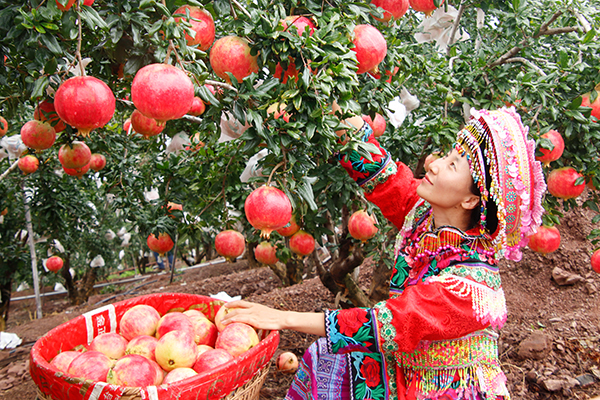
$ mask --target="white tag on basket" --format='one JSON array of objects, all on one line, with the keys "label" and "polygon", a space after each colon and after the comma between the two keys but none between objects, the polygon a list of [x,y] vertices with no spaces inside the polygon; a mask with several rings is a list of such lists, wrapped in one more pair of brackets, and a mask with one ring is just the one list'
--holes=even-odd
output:
[{"label": "white tag on basket", "polygon": [[91,311],[84,314],[83,315],[85,319],[88,344],[90,344],[95,337],[103,333],[116,332],[117,323],[116,314],[114,306],[111,304]]}]

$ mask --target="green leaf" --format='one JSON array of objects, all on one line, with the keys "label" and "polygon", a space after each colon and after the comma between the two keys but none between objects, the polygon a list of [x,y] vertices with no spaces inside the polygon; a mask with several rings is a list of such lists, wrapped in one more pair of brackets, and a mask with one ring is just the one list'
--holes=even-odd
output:
[{"label": "green leaf", "polygon": [[32,90],[31,99],[35,101],[45,95],[45,90],[49,83],[49,81],[48,76],[44,75],[41,75],[35,82]]},{"label": "green leaf", "polygon": [[586,44],[590,42],[595,38],[596,34],[596,32],[594,28],[593,28],[589,31],[588,31],[582,40],[582,44]]},{"label": "green leaf", "polygon": [[315,202],[312,187],[308,180],[308,177],[303,177],[304,183],[298,186],[297,189],[298,194],[304,199],[309,206],[311,210],[315,211],[319,209]]},{"label": "green leaf", "polygon": [[168,8],[161,3],[155,3],[155,5],[159,10],[162,14],[168,17],[171,17],[171,14]]},{"label": "green leaf", "polygon": [[54,35],[41,35],[40,38],[41,42],[53,53],[59,55],[63,55],[64,51],[60,45]]},{"label": "green leaf", "polygon": [[141,0],[139,6],[140,9],[144,9],[147,8],[152,7],[157,4],[155,0]]},{"label": "green leaf", "polygon": [[585,184],[585,177],[581,176],[579,177],[578,177],[574,183],[574,186],[578,186],[584,184]]}]

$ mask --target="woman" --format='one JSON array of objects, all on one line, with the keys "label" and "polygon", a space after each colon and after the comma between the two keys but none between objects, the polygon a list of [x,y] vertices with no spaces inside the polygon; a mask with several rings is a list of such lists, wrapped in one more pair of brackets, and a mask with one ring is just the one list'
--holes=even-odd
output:
[{"label": "woman", "polygon": [[348,121],[356,127],[363,125],[355,134],[379,147],[379,154],[373,154],[371,162],[354,153],[341,158],[340,162],[363,189],[368,200],[379,206],[384,215],[400,229],[395,250],[395,263],[390,284],[390,298],[369,309],[328,310],[324,313],[299,313],[276,310],[243,301],[228,303],[229,312],[223,323],[244,322],[263,329],[288,329],[323,336],[307,350],[286,399],[510,399],[498,359],[497,332],[506,320],[506,308],[497,263],[502,256],[515,261],[520,259],[520,249],[541,222],[541,199],[545,186],[540,164],[534,160],[535,142],[527,139],[527,132],[514,108],[495,111],[473,111],[470,121],[458,134],[452,150],[447,156],[432,162],[423,180],[416,180],[406,165],[392,162],[390,156],[376,141],[369,126],[356,117]]}]

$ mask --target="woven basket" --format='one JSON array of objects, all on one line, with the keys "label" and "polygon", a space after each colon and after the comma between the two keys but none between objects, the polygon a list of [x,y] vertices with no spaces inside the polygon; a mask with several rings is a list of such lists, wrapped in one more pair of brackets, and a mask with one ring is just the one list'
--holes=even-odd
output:
[{"label": "woven basket", "polygon": [[125,311],[137,304],[145,304],[152,305],[162,314],[173,311],[182,311],[190,309],[197,309],[212,319],[224,302],[204,296],[176,293],[164,293],[138,297],[109,305],[89,312],[63,324],[49,332],[37,341],[30,354],[30,374],[37,387],[38,397],[43,400],[103,400],[109,398],[113,400],[191,400],[200,399],[257,400],[269,369],[270,363],[279,342],[279,335],[277,331],[258,331],[260,341],[258,345],[231,361],[214,369],[178,382],[163,385],[140,388],[118,386],[74,377],[63,373],[54,368],[49,362],[59,352],[71,349],[78,345],[89,344],[98,334],[106,332],[118,332],[118,323]]}]

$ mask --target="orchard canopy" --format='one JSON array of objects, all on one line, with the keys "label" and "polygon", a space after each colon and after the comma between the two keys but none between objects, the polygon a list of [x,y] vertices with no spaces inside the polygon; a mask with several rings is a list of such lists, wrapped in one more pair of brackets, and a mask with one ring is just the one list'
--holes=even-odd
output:
[{"label": "orchard canopy", "polygon": [[[44,284],[66,283],[73,302],[86,300],[94,281],[121,267],[133,268],[148,250],[146,237],[167,233],[175,244],[178,256],[193,255],[198,262],[214,253],[214,239],[218,232],[231,228],[243,233],[250,250],[263,240],[245,218],[244,201],[252,191],[268,182],[288,194],[297,224],[331,254],[332,262],[325,267],[316,256],[306,257],[329,289],[345,292],[356,305],[370,301],[354,290],[350,273],[363,257],[372,255],[384,271],[390,264],[395,231],[363,196],[339,164],[336,153],[351,149],[367,155],[370,147],[354,139],[343,143],[337,139],[342,119],[356,114],[386,122],[380,141],[396,159],[405,163],[420,177],[427,154],[447,150],[472,108],[516,107],[540,149],[553,149],[552,141],[540,137],[552,129],[560,133],[566,146],[560,158],[547,164],[545,173],[568,165],[579,173],[574,184],[600,188],[599,143],[600,132],[595,88],[600,82],[599,46],[600,8],[593,0],[450,0],[378,1],[157,0],[97,1],[49,0],[23,2],[0,0],[0,115],[8,124],[0,155],[0,250],[0,279],[5,292],[14,283],[31,280],[32,271],[26,208],[30,211],[37,263]],[[76,76],[96,77],[114,96],[98,100],[88,118],[100,120],[88,134],[71,121],[59,132],[60,120],[50,120],[57,133],[53,146],[42,150],[28,149],[19,136],[28,121],[51,118],[47,106],[54,101],[59,115],[77,119],[88,101],[76,101],[61,85]],[[126,122],[138,108],[143,114],[191,105],[175,96],[161,101],[164,90],[191,93],[203,101],[195,112],[150,122],[147,134],[136,133]],[[104,155],[106,167],[72,176],[64,172],[58,149],[75,141],[86,143],[91,153]],[[597,210],[597,192],[590,188],[581,198],[564,200],[545,195],[546,221],[559,225],[563,209],[579,205]],[[302,279],[301,259],[290,251],[285,238],[274,232],[269,239],[287,270],[278,274],[290,284]],[[348,215],[363,208],[376,217],[379,229],[375,237],[363,243],[347,234]],[[134,78],[143,67],[153,64],[170,65],[186,79],[149,78],[145,88],[135,92]],[[27,152],[40,162],[36,171],[25,175],[14,163]],[[215,41],[192,29],[195,23],[207,20],[208,13],[214,22]],[[66,261],[59,275],[44,270],[45,260],[54,254]],[[235,43],[247,44],[244,54],[228,68],[227,61],[237,55]],[[389,20],[379,6],[400,8]],[[302,16],[309,22],[305,30],[293,24]],[[593,242],[598,231],[587,232]],[[341,111],[331,112],[336,102]]]}]

